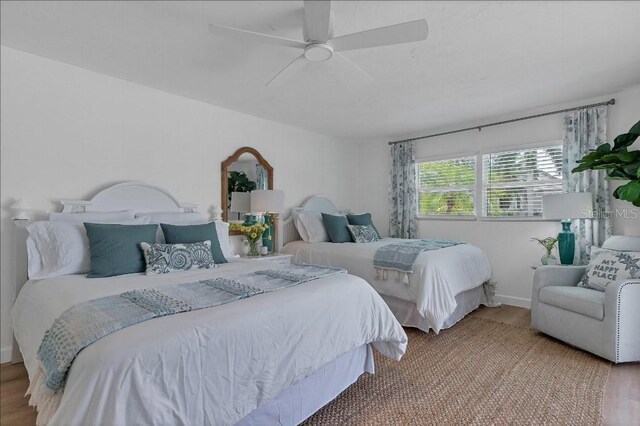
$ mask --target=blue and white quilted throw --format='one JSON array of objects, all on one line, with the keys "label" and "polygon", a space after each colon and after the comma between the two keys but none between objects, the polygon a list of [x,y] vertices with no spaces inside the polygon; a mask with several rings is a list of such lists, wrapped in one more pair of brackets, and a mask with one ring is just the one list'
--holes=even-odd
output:
[{"label": "blue and white quilted throw", "polygon": [[387,270],[394,270],[400,273],[405,273],[404,282],[408,284],[408,274],[413,273],[416,261],[421,252],[435,250],[465,243],[455,241],[434,239],[422,239],[420,240],[410,240],[388,244],[378,248],[374,256],[373,264],[375,269],[376,278],[386,280],[387,278]]},{"label": "blue and white quilted throw", "polygon": [[115,295],[98,298],[74,305],[60,315],[46,332],[37,353],[42,371],[38,374],[41,384],[31,387],[44,392],[43,384],[51,392],[55,393],[64,386],[67,372],[78,353],[83,349],[104,336],[124,328],[153,318],[221,305],[259,294],[291,287],[313,280],[347,272],[343,269],[304,264],[284,267],[198,281],[130,291]]}]

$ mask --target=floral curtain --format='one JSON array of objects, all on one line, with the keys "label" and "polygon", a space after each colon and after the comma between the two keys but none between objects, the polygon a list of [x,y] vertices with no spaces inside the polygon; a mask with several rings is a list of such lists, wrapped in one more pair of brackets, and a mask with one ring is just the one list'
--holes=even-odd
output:
[{"label": "floral curtain", "polygon": [[593,195],[594,219],[578,219],[573,221],[572,229],[576,236],[576,252],[573,264],[588,264],[591,245],[599,246],[611,235],[612,229],[610,214],[610,196],[609,183],[606,179],[606,170],[589,170],[579,173],[570,173],[580,158],[599,145],[607,142],[607,106],[582,109],[565,114],[564,125],[563,174],[564,178],[563,189],[567,192],[589,192]]},{"label": "floral curtain", "polygon": [[416,238],[416,217],[417,213],[416,186],[415,149],[414,142],[405,142],[401,143],[391,144],[390,184],[389,193],[390,217],[389,230],[390,236],[400,238]]},{"label": "floral curtain", "polygon": [[261,190],[267,190],[268,188],[268,176],[266,171],[264,167],[257,163],[256,168],[256,189]]}]

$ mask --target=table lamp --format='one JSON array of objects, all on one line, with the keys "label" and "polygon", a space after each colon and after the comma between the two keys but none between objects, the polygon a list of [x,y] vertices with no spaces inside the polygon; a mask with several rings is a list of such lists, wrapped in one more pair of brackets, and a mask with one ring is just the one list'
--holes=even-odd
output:
[{"label": "table lamp", "polygon": [[586,218],[591,218],[593,207],[592,194],[587,192],[576,192],[574,193],[569,193],[546,195],[542,197],[543,213],[543,218],[561,220],[562,229],[558,235],[558,247],[561,265],[569,265],[573,264],[575,249],[575,235],[571,230],[571,219]]},{"label": "table lamp", "polygon": [[[277,221],[278,213],[282,212],[284,208],[284,195],[283,191],[277,190],[253,190],[251,193],[251,212],[264,213],[265,220],[265,224],[273,225],[263,234],[263,245],[268,247],[270,251],[275,252],[277,248]],[[268,239],[270,235],[272,238]]]},{"label": "table lamp", "polygon": [[251,211],[250,197],[250,193],[246,192],[232,192],[231,195],[230,211],[232,212],[239,213],[239,219],[245,214]]}]

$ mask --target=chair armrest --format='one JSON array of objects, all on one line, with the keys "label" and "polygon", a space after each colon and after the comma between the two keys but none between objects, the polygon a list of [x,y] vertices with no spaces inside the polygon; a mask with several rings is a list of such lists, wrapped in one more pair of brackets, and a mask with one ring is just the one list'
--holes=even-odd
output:
[{"label": "chair armrest", "polygon": [[611,339],[610,346],[616,348],[615,360],[619,362],[640,361],[640,334],[638,330],[640,323],[640,284],[640,280],[635,279],[612,283],[607,286],[605,292],[605,321],[609,323],[611,332],[607,338]]},{"label": "chair armrest", "polygon": [[540,288],[548,286],[576,286],[586,271],[586,266],[568,266],[548,265],[539,267],[535,270],[533,279],[534,287]]},{"label": "chair armrest", "polygon": [[534,273],[532,291],[532,304],[537,304],[540,290],[547,286],[576,286],[586,271],[586,266],[569,266],[547,265],[538,267]]}]

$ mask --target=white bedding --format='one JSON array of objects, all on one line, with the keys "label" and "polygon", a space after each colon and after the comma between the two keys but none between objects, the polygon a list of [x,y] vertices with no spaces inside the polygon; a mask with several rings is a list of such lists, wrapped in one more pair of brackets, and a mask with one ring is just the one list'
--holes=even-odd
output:
[{"label": "white bedding", "polygon": [[[351,275],[339,274],[284,290],[252,297],[225,305],[155,319],[134,325],[107,336],[81,351],[70,369],[60,407],[50,422],[54,425],[100,424],[128,425],[183,424],[233,424],[259,406],[344,353],[368,343],[387,357],[399,360],[406,348],[407,336],[381,298],[364,281]],[[31,378],[36,370],[36,352],[44,333],[58,315],[76,303],[133,289],[147,288],[170,283],[184,282],[277,266],[256,262],[234,261],[213,270],[192,271],[156,276],[134,274],[103,279],[90,279],[77,275],[27,282],[17,298],[12,313],[14,331]]]},{"label": "white bedding", "polygon": [[349,273],[361,277],[371,284],[380,294],[415,303],[418,311],[430,328],[437,333],[441,330],[446,321],[456,308],[455,295],[479,286],[491,278],[491,267],[487,256],[480,248],[469,244],[463,244],[436,250],[422,252],[418,257],[415,266],[415,272],[409,276],[409,285],[402,282],[403,275],[390,271],[387,280],[376,279],[373,264],[374,256],[378,247],[403,240],[390,238],[386,238],[370,243],[309,243],[302,241],[296,241],[286,244],[282,251],[293,255],[293,261],[337,266],[347,269]]}]

